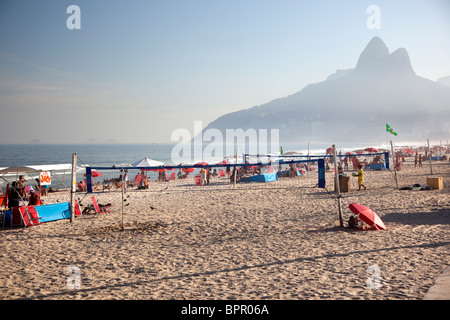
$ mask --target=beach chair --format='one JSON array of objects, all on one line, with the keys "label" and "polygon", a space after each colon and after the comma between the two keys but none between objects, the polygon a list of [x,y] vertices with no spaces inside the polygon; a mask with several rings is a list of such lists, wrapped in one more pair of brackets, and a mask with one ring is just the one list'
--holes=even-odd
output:
[{"label": "beach chair", "polygon": [[23,207],[19,207],[19,210],[22,221],[24,227],[28,227],[37,226],[41,224],[40,222],[40,218],[34,206],[21,206]]},{"label": "beach chair", "polygon": [[94,206],[94,209],[97,214],[104,213],[108,213],[112,211],[106,209],[106,206],[103,206],[100,208],[94,196],[92,196],[91,199]]},{"label": "beach chair", "polygon": [[25,191],[27,195],[28,193],[28,196],[33,189],[32,186],[28,185],[26,186],[25,187]]},{"label": "beach chair", "polygon": [[175,172],[172,172],[170,176],[167,174],[166,175],[166,179],[167,181],[174,180],[175,180]]},{"label": "beach chair", "polygon": [[220,169],[219,172],[220,177],[225,177],[225,173],[223,169]]},{"label": "beach chair", "polygon": [[77,200],[75,200],[75,216],[81,216],[82,214],[80,207]]},{"label": "beach chair", "polygon": [[137,174],[134,180],[131,184],[132,189],[133,187],[137,187],[136,188],[140,185],[142,177],[141,174]]}]

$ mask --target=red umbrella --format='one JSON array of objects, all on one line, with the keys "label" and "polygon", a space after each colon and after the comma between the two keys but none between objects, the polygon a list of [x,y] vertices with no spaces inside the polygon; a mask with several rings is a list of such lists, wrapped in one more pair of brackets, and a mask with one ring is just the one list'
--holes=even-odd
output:
[{"label": "red umbrella", "polygon": [[185,172],[189,172],[189,173],[194,171],[196,169],[192,168],[182,168],[182,171]]},{"label": "red umbrella", "polygon": [[201,166],[208,165],[208,163],[204,162],[199,162],[193,165],[196,166]]},{"label": "red umbrella", "polygon": [[372,229],[379,230],[379,229],[386,230],[386,227],[383,222],[375,212],[371,209],[362,205],[351,203],[349,206],[349,208],[357,217],[358,218],[370,226]]},{"label": "red umbrella", "polygon": [[227,161],[225,160],[222,161],[215,164],[218,165],[227,164]]},{"label": "red umbrella", "polygon": [[364,151],[371,152],[378,152],[378,149],[371,147],[364,149]]},{"label": "red umbrella", "polygon": [[349,152],[345,153],[345,155],[354,155],[354,153],[352,152]]},{"label": "red umbrella", "polygon": [[[91,177],[100,177],[101,175],[102,174],[96,171],[91,171]],[[84,176],[86,177],[86,173]]]}]

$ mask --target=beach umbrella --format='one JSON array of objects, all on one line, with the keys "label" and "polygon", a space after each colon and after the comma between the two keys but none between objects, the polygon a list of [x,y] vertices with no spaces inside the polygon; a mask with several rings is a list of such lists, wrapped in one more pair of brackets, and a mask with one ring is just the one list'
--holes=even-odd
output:
[{"label": "beach umbrella", "polygon": [[188,172],[189,173],[194,171],[196,169],[194,168],[182,168],[183,173],[184,172]]},{"label": "beach umbrella", "polygon": [[[91,177],[98,177],[102,176],[102,174],[96,171],[92,170],[91,173]],[[86,177],[86,174],[83,175]]]},{"label": "beach umbrella", "polygon": [[[251,165],[246,167],[249,169],[256,169],[259,167],[256,165]],[[246,164],[250,164],[247,160]]]},{"label": "beach umbrella", "polygon": [[205,162],[199,162],[193,165],[196,166],[204,166],[209,164]]},{"label": "beach umbrella", "polygon": [[222,161],[215,164],[218,165],[228,164],[227,163],[227,161],[225,160]]},{"label": "beach umbrella", "polygon": [[367,224],[373,229],[379,230],[381,229],[385,231],[386,227],[383,222],[375,212],[371,209],[365,206],[359,204],[353,203],[349,204],[349,209],[361,220]]},{"label": "beach umbrella", "polygon": [[373,147],[369,147],[369,148],[364,149],[364,151],[371,152],[378,152],[378,149],[377,149]]},{"label": "beach umbrella", "polygon": [[345,153],[345,155],[354,155],[354,153],[352,152],[349,152]]},{"label": "beach umbrella", "polygon": [[131,164],[131,166],[136,167],[150,167],[161,166],[165,164],[162,162],[147,158],[143,158],[143,159],[137,161]]}]

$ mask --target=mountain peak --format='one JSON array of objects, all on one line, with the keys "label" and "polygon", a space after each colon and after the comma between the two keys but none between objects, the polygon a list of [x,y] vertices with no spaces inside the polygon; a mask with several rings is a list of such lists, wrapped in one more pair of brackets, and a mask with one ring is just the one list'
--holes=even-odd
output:
[{"label": "mountain peak", "polygon": [[389,56],[389,51],[386,45],[381,38],[377,37],[373,37],[359,57],[356,68],[359,69],[365,69]]},{"label": "mountain peak", "polygon": [[415,74],[411,65],[409,56],[405,48],[399,48],[390,54],[386,45],[380,37],[373,37],[359,57],[355,71],[358,73],[363,73],[367,75],[408,75]]}]

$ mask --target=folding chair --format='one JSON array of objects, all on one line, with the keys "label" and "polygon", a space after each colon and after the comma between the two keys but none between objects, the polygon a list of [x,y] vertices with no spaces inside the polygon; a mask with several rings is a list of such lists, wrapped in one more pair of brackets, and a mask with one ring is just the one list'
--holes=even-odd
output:
[{"label": "folding chair", "polygon": [[38,214],[34,206],[21,206],[23,207],[19,207],[19,210],[22,221],[25,227],[37,226],[41,224],[39,220],[41,219]]},{"label": "folding chair", "polygon": [[94,206],[94,209],[97,214],[103,213],[107,213],[112,211],[106,209],[106,207],[104,207],[100,208],[94,196],[92,196],[91,199]]},{"label": "folding chair", "polygon": [[75,209],[74,207],[75,211],[74,209],[75,213],[75,216],[81,216],[82,214],[80,207],[77,200],[75,200]]},{"label": "folding chair", "polygon": [[33,186],[28,185],[26,187],[25,185],[25,190],[28,195],[29,195],[32,190],[34,191],[32,187]]},{"label": "folding chair", "polygon": [[225,174],[223,169],[220,169],[219,172],[220,177],[225,177]]}]

